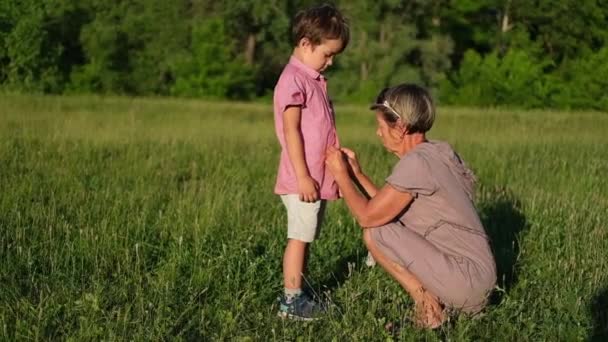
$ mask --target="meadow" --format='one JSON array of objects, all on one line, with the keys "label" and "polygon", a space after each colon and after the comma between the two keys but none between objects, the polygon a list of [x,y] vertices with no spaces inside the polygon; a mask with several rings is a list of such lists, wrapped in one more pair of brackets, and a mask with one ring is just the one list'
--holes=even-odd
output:
[{"label": "meadow", "polygon": [[[380,268],[368,268],[363,261],[366,254],[359,228],[341,201],[330,203],[320,239],[312,246],[307,281],[310,290],[336,305],[323,320],[306,323],[278,319],[276,298],[282,289],[280,260],[284,249],[286,217],[280,200],[272,193],[279,147],[274,136],[271,105],[154,98],[25,96],[6,94],[0,97],[0,340],[119,340],[360,341],[413,340],[558,341],[607,340],[608,332],[608,113],[441,108],[430,138],[449,141],[473,169],[479,180],[476,205],[493,242],[500,278],[491,303],[480,318],[456,317],[438,331],[419,331],[408,323],[412,302]],[[363,105],[337,105],[337,124],[342,144],[357,151],[364,169],[380,185],[397,159],[385,152],[375,136],[374,116]],[[384,329],[389,322],[395,329]]]}]

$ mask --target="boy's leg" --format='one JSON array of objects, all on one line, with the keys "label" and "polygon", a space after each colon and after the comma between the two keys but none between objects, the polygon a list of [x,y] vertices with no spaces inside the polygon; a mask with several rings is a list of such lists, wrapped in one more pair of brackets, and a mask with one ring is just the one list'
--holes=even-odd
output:
[{"label": "boy's leg", "polygon": [[319,201],[312,203],[301,202],[298,195],[292,194],[288,195],[282,195],[281,198],[287,210],[288,226],[288,241],[285,250],[283,260],[284,286],[286,290],[297,290],[302,288],[302,275],[305,271],[307,258],[308,246],[314,240],[318,233],[318,229],[321,223],[325,205],[324,201]]},{"label": "boy's leg", "polygon": [[283,317],[290,317],[300,319],[311,319],[319,313],[319,305],[302,292],[303,276],[306,266],[309,244],[314,240],[320,224],[324,207],[322,201],[318,201],[314,203],[307,203],[300,201],[298,195],[282,195],[281,198],[286,207],[288,216],[288,239],[283,258],[284,292],[280,305],[279,315]]},{"label": "boy's leg", "polygon": [[[296,239],[288,239],[287,245],[285,249],[283,260],[283,265],[284,285],[286,293],[290,290],[294,291],[301,290],[302,284],[302,275],[304,270],[307,250],[309,244],[306,242],[300,241]],[[293,293],[298,295],[299,293]]]}]

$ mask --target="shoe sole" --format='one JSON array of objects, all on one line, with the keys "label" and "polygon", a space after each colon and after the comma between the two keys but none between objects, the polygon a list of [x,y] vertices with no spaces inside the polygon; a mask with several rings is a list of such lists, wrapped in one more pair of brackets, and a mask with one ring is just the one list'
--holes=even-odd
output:
[{"label": "shoe sole", "polygon": [[293,315],[286,312],[279,311],[277,314],[277,316],[283,319],[288,319],[298,321],[313,321],[318,320],[321,318],[304,317]]},{"label": "shoe sole", "polygon": [[365,259],[365,263],[368,267],[372,267],[376,266],[376,262],[374,258],[368,252],[368,256]]}]

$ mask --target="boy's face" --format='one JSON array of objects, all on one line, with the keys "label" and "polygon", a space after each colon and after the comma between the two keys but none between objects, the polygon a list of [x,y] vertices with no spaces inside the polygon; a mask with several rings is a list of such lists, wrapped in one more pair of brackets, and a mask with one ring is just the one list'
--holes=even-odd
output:
[{"label": "boy's face", "polygon": [[333,61],[333,57],[341,52],[343,44],[340,39],[335,39],[323,40],[321,44],[317,45],[313,45],[308,39],[303,38],[298,47],[301,49],[302,62],[308,66],[319,72],[322,72],[332,65]]}]

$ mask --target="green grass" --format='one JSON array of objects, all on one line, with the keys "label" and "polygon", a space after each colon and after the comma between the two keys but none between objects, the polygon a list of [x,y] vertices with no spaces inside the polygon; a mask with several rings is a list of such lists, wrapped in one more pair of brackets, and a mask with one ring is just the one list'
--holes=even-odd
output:
[{"label": "green grass", "polygon": [[[313,245],[307,280],[314,291],[327,296],[339,307],[324,320],[307,324],[276,319],[276,298],[281,290],[281,258],[286,236],[284,208],[272,191],[278,157],[270,105],[103,97],[46,97],[7,95],[0,97],[0,340],[163,340],[371,340],[606,340],[608,329],[608,115],[602,113],[489,110],[442,108],[430,137],[450,141],[479,177],[477,208],[492,238],[500,273],[499,286],[484,317],[474,320],[462,316],[437,332],[417,331],[404,320],[411,312],[411,301],[384,272],[361,265],[365,253],[360,230],[341,202],[330,203],[321,238]],[[338,128],[342,143],[358,151],[365,170],[380,184],[396,160],[384,151],[374,135],[374,119],[364,106],[337,106]],[[396,332],[386,332],[384,327],[390,321],[402,327]]]}]

